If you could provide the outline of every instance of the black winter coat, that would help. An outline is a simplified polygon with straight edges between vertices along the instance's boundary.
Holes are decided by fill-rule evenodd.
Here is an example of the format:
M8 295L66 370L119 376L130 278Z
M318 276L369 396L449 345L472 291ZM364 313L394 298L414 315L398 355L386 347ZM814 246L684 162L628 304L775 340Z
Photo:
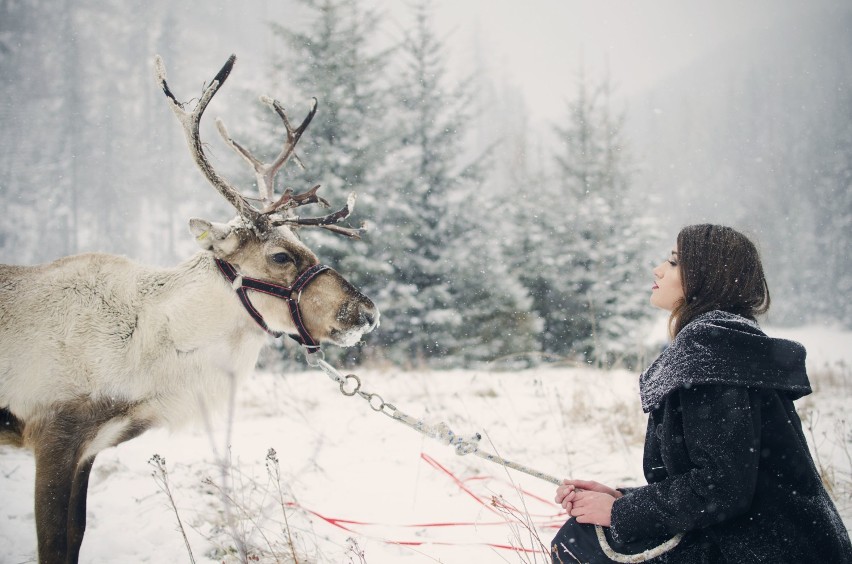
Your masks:
M805 350L797 343L767 337L753 321L717 310L700 316L686 326L639 380L644 411L650 412L643 463L648 485L630 490L613 504L610 533L619 541L687 533L682 545L666 555L666 562L687 563L712 562L760 563L852 563L852 548L847 531L823 486L810 454L793 401L811 392L804 366Z

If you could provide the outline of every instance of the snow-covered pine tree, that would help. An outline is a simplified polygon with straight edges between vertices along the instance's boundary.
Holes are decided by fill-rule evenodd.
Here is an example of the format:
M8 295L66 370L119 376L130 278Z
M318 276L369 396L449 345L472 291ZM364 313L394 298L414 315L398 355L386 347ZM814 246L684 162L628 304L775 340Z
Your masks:
M375 224L376 209L383 206L378 179L386 159L386 114L388 110L387 83L384 79L390 52L377 46L382 20L381 14L364 7L362 0L298 0L302 15L284 25L272 22L273 36L282 41L284 47L273 63L278 86L275 93L293 119L302 119L312 97L318 99L318 111L301 141L298 153L306 169L300 173L294 164L290 164L286 173L288 185L297 191L306 190L316 184L321 184L320 194L334 206L342 205L349 193L356 192L358 197L351 223L356 226L365 220ZM349 240L333 234L312 230L304 236L325 262L345 273L347 278L369 295L373 295L383 263L377 249L382 237L371 228L361 241ZM274 155L280 146L282 133L280 120L263 108L267 127L263 133L267 153ZM345 354L348 361L358 361L365 352L362 348L329 354ZM291 89L284 92L277 91L279 87Z
M633 200L630 188L632 166L626 151L622 132L625 114L613 114L609 78L592 88L581 71L578 78L576 97L568 104L568 114L562 123L554 126L560 148L555 155L557 180L559 192L558 204L546 214L551 240L553 266L538 281L537 305L546 321L547 342L554 352L580 354L586 362L607 365L628 361L640 353L641 336L637 332L652 310L646 305L651 277L648 256L656 241L649 221L643 218L641 206Z
M285 47L274 64L282 85L294 88L296 92L283 101L290 115L300 116L312 97L317 98L319 109L300 144L300 154L306 167L305 172L289 177L295 190L307 189L316 184L322 184L320 194L334 205L344 202L349 193L356 191L358 198L353 219L357 224L360 218L373 219L375 207L383 205L377 193L376 180L386 158L385 138L386 134L387 86L383 80L390 52L378 48L375 41L382 22L380 14L365 7L361 0L298 0L308 16L296 28L273 23L274 35L283 40ZM374 260L375 235L369 233L361 243L324 233L309 234L325 261L347 273L347 277L360 287L367 287L378 266ZM274 154L281 140L280 122L273 115L270 120L269 153Z
M500 243L500 225L486 212L490 206L487 184L483 182L482 159L469 163L460 162L469 123L470 83L448 84L445 46L436 35L430 18L430 1L424 0L413 5L413 24L407 32L398 53L394 87L394 133L400 142L387 172L385 204L376 212L388 267L376 295L384 310L380 336L397 362L428 362L445 365L460 362L487 360L530 349L533 333L527 293L510 275Z
M587 282L582 279L587 269L577 269L582 241L575 231L576 202L580 199L574 188L574 183L567 183L561 172L549 172L541 165L535 173L519 169L513 223L521 229L514 229L510 245L517 250L510 255L512 267L533 299L533 309L541 319L542 326L537 350L547 355L563 356L576 354L575 343L579 335L591 333L587 304L583 299ZM568 154L583 153L582 148L589 134L583 126L582 116L574 115L584 107L582 100L586 90L580 89L581 99L568 109L573 112L566 121L578 124L577 129L567 140L559 138L559 142L565 145L562 151Z
M519 206L513 216L523 227L509 244L518 251L511 256L511 263L522 284L526 288L533 300L532 309L541 319L538 346L534 349L546 355L564 356L574 352L573 345L575 334L583 332L587 318L584 303L580 298L578 281L573 277L575 252L574 234L571 230L571 200L556 190L556 181L540 183L535 189L519 193Z

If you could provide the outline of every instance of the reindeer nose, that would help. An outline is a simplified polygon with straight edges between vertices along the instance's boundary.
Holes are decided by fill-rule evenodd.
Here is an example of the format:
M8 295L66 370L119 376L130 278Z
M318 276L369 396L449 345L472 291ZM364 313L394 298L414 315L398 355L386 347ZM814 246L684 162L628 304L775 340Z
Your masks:
M369 327L369 331L378 326L380 314L379 312L371 302L369 305L365 304L359 305L358 321L360 325Z

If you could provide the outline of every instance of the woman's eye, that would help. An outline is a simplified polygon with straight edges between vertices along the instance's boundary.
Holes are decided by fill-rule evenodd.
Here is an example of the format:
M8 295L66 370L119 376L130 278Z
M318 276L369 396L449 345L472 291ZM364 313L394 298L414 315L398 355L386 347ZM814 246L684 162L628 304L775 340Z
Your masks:
M286 253L276 253L271 256L272 261L278 264L284 264L291 261L290 256Z
M675 267L679 264L676 261L672 260L668 260L668 263L673 267Z

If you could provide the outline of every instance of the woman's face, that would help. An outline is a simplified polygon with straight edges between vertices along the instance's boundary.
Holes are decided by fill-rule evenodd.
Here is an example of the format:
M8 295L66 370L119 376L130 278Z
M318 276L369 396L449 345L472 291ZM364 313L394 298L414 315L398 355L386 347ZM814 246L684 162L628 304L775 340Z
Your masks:
M671 251L670 258L657 266L653 271L654 279L655 279L650 300L651 304L664 310L671 311L684 299L684 295L681 278L681 272L678 260L678 254L676 249Z

